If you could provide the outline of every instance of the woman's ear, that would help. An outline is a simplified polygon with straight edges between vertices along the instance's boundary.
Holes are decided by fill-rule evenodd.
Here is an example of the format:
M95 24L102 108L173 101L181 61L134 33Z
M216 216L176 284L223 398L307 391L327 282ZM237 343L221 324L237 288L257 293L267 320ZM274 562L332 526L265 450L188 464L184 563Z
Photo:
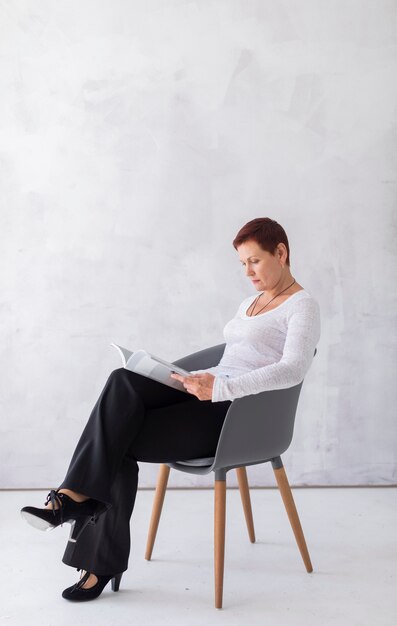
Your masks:
M277 257L280 262L282 260L284 256L286 257L287 250L285 244L281 243L280 242L277 246L276 251Z

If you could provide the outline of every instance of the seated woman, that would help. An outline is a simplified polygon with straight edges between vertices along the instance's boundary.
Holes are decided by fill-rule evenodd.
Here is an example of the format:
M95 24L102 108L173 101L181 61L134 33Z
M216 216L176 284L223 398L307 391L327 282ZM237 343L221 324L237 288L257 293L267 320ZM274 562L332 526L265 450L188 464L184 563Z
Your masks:
M269 390L291 387L301 382L309 369L320 334L320 316L317 301L291 276L289 246L285 230L271 218L258 218L247 223L238 233L233 243L242 264L257 293L243 300L235 316L224 328L225 349L219 364L205 370L196 370L186 377L174 374L188 393L164 385L123 368L114 370L110 375L93 409L73 455L65 479L59 487L48 494L45 508L25 507L20 511L27 521L37 528L45 529L58 526L67 520L73 526L62 561L84 572L76 583L62 592L63 597L69 600L84 601L98 597L110 579L114 590L118 589L122 573L127 569L130 546L130 521L138 484L138 461L164 463L214 455L225 416L232 401L236 398Z

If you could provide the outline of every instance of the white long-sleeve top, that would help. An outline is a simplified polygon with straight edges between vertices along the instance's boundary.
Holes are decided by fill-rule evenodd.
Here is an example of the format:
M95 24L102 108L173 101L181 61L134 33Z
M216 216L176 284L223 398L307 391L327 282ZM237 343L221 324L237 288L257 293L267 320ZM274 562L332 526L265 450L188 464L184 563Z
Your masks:
M218 365L202 370L195 370L191 373L212 373L215 377L211 402L230 400L268 390L287 388L297 384L303 380L311 364L316 346L320 337L320 312L318 302L304 289L289 297L276 308L252 317L245 313L258 294L248 297L241 303L235 316L224 327L223 333L226 346L222 357Z

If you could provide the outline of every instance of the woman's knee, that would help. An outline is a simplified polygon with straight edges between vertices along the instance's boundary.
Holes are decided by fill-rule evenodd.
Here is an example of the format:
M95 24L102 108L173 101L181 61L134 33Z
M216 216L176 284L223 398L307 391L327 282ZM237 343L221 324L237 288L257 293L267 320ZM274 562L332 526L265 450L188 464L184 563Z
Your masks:
M125 376L125 372L127 371L124 367L120 367L120 368L115 369L110 373L109 378L109 379L120 378L124 376Z
M142 401L140 391L134 378L134 373L123 367L113 370L109 375L107 385L112 390L111 393L117 398L125 401L129 403L133 401L137 402L140 406Z
M132 372L123 367L119 367L121 368L114 369L109 375L108 379L108 383L112 383L121 384L125 385L127 383L130 388L133 389L133 376L131 376Z

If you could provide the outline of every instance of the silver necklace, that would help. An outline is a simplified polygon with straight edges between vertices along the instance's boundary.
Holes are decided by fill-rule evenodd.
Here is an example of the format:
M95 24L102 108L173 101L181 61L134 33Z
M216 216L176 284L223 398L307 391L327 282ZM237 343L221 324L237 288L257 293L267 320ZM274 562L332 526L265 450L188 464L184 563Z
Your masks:
M257 315L267 307L271 302L288 289L295 283L295 278L294 281L286 288L280 292L273 298L263 307L258 311L255 315ZM254 316L254 313L255 308L257 303L258 303L259 299L263 294L261 294L256 298L251 314L250 312L249 316Z

